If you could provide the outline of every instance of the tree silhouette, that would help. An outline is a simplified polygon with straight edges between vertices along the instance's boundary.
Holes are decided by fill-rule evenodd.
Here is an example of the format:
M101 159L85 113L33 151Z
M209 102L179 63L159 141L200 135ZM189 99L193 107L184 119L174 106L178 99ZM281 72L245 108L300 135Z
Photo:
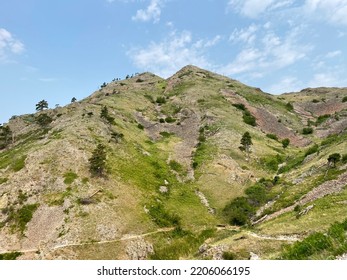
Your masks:
M48 102L46 100L43 100L39 101L36 105L36 111L43 111L43 110L48 108Z
M100 144L98 144L98 145L94 151L93 150L92 156L89 160L90 166L90 172L95 176L102 176L104 173L105 168L106 164L106 150L105 152L106 147L104 145Z
M0 149L4 149L9 144L12 137L12 133L11 129L7 126L4 126L0 125Z
M335 154L330 154L328 158L328 162L329 166L333 165L333 167L336 167L336 163L340 161L341 157L342 156L338 153L333 153Z
M247 159L248 159L250 151L251 145L253 145L250 133L249 132L245 132L242 137L240 143L241 143L240 150L245 151L247 154Z
M74 96L71 100L71 103L75 103L77 100Z
M290 143L290 140L287 138L286 138L281 141L282 145L283 148L287 148Z

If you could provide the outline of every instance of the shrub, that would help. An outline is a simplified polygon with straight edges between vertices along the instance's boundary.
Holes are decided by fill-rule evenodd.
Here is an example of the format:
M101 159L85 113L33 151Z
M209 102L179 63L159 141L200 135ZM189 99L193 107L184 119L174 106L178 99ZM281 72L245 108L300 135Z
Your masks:
M246 108L244 104L238 103L237 104L233 104L231 105L238 109L244 111L246 110Z
M143 125L139 123L137 126L139 129L143 130L144 128L144 126Z
M311 127L305 127L304 129L303 127L302 134L306 135L314 133L313 132L313 128Z
M173 123L177 120L176 119L171 117L172 116L169 116L165 118L165 122L169 123Z
M267 137L274 140L278 141L278 139L277 135L273 134L266 134L266 138Z
M222 256L223 260L236 260L237 258L235 254L231 252L223 252Z
M341 163L347 163L347 154L344 154L342 157L341 161L343 162Z
M111 124L114 124L114 118L109 115L108 108L105 106L104 105L101 111L100 116L100 117L106 120Z
M252 126L256 126L256 118L252 115L251 114L247 109L245 112L244 110L243 117L243 121L247 124Z
M318 150L319 146L316 144L313 145L313 146L308 149L305 153L305 157L307 156L315 153L319 151Z
M158 202L157 202L149 208L149 214L157 225L161 227L175 226L179 226L180 222L180 218L175 214L170 213L165 210L163 205Z
M20 252L12 252L8 253L0 254L0 260L16 260L17 258L18 257L22 255L22 253Z
M330 118L331 115L329 114L324 114L326 115L322 115L318 117L315 123L316 127L317 126L321 124L326 121L326 120Z
M25 161L27 156L25 155L19 158L14 160L11 166L13 171L17 172L24 168L25 164Z
M312 103L319 103L320 101L316 99L314 99L313 98Z
M293 111L294 109L294 108L292 104L293 103L288 102L285 106L288 111Z
M40 114L40 115L36 117L36 121L38 125L39 124L42 127L46 127L54 120L51 117L44 113L45 114Z
M289 146L290 142L291 141L287 138L286 138L281 141L282 145L283 148L287 148Z
M169 165L171 169L177 172L181 172L183 170L183 166L181 164L174 160L170 160Z
M39 204L31 204L23 206L21 209L19 209L15 215L16 224L22 234L25 231L27 223L30 222L33 216L33 214L39 206Z
M248 196L250 204L254 206L258 206L265 202L267 199L267 193L265 188L264 185L260 184L256 184L246 189L245 194Z
M255 210L253 206L249 204L247 198L243 197L239 197L229 202L231 203L227 204L223 210L224 215L228 220L230 224L240 226L248 224L250 222L250 218L255 212Z
M161 104L165 104L166 102L166 101L165 97L159 97L156 99L156 103Z
M342 102L347 102L347 96L345 96L344 98L343 96Z

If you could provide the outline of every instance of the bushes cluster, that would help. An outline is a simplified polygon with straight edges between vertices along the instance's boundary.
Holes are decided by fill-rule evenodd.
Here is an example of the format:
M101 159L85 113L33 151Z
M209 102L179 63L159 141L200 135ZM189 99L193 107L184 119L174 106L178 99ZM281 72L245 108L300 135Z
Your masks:
M252 217L256 213L256 209L265 203L271 198L269 193L274 184L278 182L277 178L272 181L263 178L254 185L246 189L245 193L247 197L238 197L234 199L225 206L223 210L223 214L231 225L236 225L240 226L249 224Z
M242 111L243 111L243 121L247 124L252 126L256 126L256 119L245 106L245 105L240 103L236 103L231 105L238 109Z
M326 234L319 232L311 234L303 240L295 242L294 244L286 247L283 254L282 253L281 259L298 260L303 260L312 258L315 255L320 254L326 252L335 256L345 252L347 249L347 219L340 223L336 222L330 226Z
M313 128L311 127L305 127L304 129L303 127L302 134L306 135L314 133L313 132Z
M114 118L109 115L108 108L105 106L104 105L101 111L100 116L103 119L107 120L107 122L111 123L109 124L114 124Z

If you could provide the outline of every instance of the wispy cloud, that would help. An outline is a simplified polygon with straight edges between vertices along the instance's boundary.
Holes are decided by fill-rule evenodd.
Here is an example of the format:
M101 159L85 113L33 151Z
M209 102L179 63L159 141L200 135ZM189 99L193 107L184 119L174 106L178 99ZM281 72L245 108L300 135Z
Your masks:
M305 58L312 48L312 46L301 43L299 39L302 32L300 26L292 29L286 34L282 36L278 35L271 29L250 26L248 29L234 32L231 38L238 42L242 41L246 42L246 45L242 44L240 52L236 54L235 58L229 63L219 68L225 75L232 75L244 73L270 72L279 69L289 66ZM261 39L255 40L255 36L250 30L255 32L256 29Z
M6 61L11 54L15 54L17 55L23 53L25 49L23 43L19 40L15 38L14 37L10 32L3 28L0 28L0 61Z
M163 77L168 77L187 64L193 64L203 68L211 69L212 67L211 63L206 59L205 55L208 49L218 43L220 39L219 35L209 40L194 40L190 31L177 32L175 31L170 33L168 37L159 42L153 42L149 44L149 46L142 48L135 48L128 52L128 54L136 66L142 69L153 72Z
M304 6L306 13L314 17L319 20L327 21L333 24L338 25L347 25L347 0L306 0Z
M144 21L142 22L152 21L155 23L159 21L160 20L162 5L163 7L163 0L151 0L148 6L144 9L137 10L136 15L132 17L132 20L137 21Z
M293 0L276 1L274 0L261 0L263 1L255 0L230 0L228 3L228 8L239 13L244 16L252 18L256 18L266 12L276 10L282 8L291 6L294 2Z

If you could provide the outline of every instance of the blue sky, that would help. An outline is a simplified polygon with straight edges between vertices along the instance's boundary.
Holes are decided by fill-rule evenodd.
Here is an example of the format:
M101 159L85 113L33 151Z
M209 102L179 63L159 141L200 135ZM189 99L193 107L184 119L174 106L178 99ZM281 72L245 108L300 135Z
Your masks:
M11 116L34 112L36 102L46 99L52 109L56 104L65 105L74 97L82 99L98 89L101 84L137 72L149 71L166 78L187 64L192 64L225 75L274 94L299 90L307 87L330 86L347 87L347 0L170 0L62 0L58 1L36 0L0 0L0 123L6 122Z

